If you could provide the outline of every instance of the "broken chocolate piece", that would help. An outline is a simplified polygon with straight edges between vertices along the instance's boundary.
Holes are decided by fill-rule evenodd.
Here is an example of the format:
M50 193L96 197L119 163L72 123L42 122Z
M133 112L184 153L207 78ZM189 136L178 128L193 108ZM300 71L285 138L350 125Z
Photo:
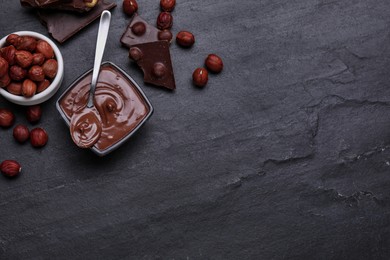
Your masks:
M100 0L96 6L87 13L83 14L69 12L63 11L54 12L46 10L40 10L38 13L39 17L43 24L47 26L48 31L52 36L55 39L59 42L62 43L98 18L104 10L110 10L116 6L116 4L112 2L104 0Z
M158 35L160 31L155 27L149 24L140 16L136 14L135 14L132 19L130 23L126 29L120 40L122 44L123 45L127 47L131 47L132 45L145 43L158 41Z
M130 48L129 53L130 58L137 62L138 66L143 70L144 76L144 82L163 87L173 90L176 88L169 48L169 43L166 41L158 41L154 42L146 43L134 45Z
M89 11L92 8L97 4L98 0L20 0L22 6L36 8L47 9L51 9L64 11L64 10L68 11L85 12Z

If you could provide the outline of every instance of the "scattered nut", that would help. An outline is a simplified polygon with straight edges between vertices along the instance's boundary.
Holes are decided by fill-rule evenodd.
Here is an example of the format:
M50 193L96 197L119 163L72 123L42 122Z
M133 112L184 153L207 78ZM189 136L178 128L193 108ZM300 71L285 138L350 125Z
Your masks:
M39 93L47 89L50 85L51 84L49 80L45 79L43 81L38 84L37 89L37 93Z
M176 0L160 0L160 3L161 9L167 12L169 12L173 11L174 8L176 3Z
M176 39L177 44L178 44L183 47L191 47L195 42L195 38L193 34L187 31L181 31L177 34Z
M32 65L40 65L40 66L44 63L45 59L45 56L41 53L35 53L34 52L33 57Z
M1 77L8 73L9 65L8 63L4 58L0 57L0 77Z
M0 78L0 88L2 88L6 87L10 84L11 80L11 79L8 73L7 73L1 77Z
M172 15L168 12L161 12L158 17L157 20L157 26L160 30L169 29L172 27L173 23L173 19Z
M166 30L160 31L158 34L158 39L160 40L164 40L169 42L170 43L172 41L173 35L171 31L167 29Z
M8 109L0 109L0 127L7 128L12 126L15 120L15 117L13 113Z
M45 75L41 66L35 65L33 66L32 66L28 72L28 77L32 80L38 82L40 82L44 80L45 79Z
M20 50L15 52L15 60L16 64L23 68L27 68L28 67L32 64L33 58L32 54L29 52L24 50Z
M13 132L13 136L16 141L20 143L23 143L27 141L29 137L29 129L24 125L18 125L14 127Z
M26 112L26 116L27 120L31 123L35 123L39 121L41 117L42 113L42 110L40 105L35 105L27 107Z
M21 171L21 167L19 163L17 161L13 160L4 160L0 165L0 169L4 176L5 175L7 177L14 177L18 175Z
M16 50L14 46L13 45L9 45L11 46L4 47L0 49L0 56L2 57L7 61L9 65L13 65L15 62L15 54Z
M132 31L135 35L140 36L144 35L146 31L146 25L142 22L138 22L134 24L133 24L131 28Z
M124 0L123 3L123 9L124 13L130 16L137 12L138 8L138 4L137 4L136 0Z
M17 50L23 50L31 52L35 51L37 45L37 41L34 37L28 36L21 36L17 38L15 44L13 44Z
M54 58L54 51L51 45L47 42L43 40L39 40L37 43L36 48L36 53L42 53L45 57L46 59L50 59Z
M220 73L223 69L223 64L222 59L218 56L214 54L209 54L205 61L206 68L207 67L211 72L216 73Z
M22 95L22 83L20 82L11 82L7 87L7 91L12 94L17 95Z
M56 60L54 59L48 59L50 60L46 60L42 67L44 73L46 77L54 79L53 78L56 76L58 68L58 64Z
M15 34L12 34L8 35L6 39L6 43L10 45L15 45L17 38L19 38L19 35Z
M41 147L45 146L48 140L48 136L45 130L41 128L34 128L30 133L30 141L32 146L35 147Z
M26 75L27 75L27 71L19 66L15 65L14 65L10 67L9 71L9 75L12 80L16 81L20 81L24 79L25 79Z
M206 69L202 68L198 68L194 71L193 76L193 82L196 86L200 87L204 87L207 84L208 80L208 73Z
M29 79L25 79L23 82L22 87L22 95L26 97L31 97L36 93L37 87L36 83Z

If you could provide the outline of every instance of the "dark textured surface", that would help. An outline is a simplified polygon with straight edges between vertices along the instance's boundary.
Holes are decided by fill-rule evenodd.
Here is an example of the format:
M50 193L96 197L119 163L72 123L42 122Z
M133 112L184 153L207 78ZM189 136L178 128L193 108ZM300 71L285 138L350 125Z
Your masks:
M191 50L180 49L173 43L171 50L178 90L173 93L142 84L142 73L128 61L126 50L120 47L119 40L128 23L119 6L113 12L113 20L105 57L122 67L139 82L154 106L155 113L142 130L123 147L105 158L98 158L91 152L78 149L72 142L67 129L54 106L56 97L82 72L92 67L97 26L97 22L60 47L65 59L66 74L62 88L56 96L44 105L44 117L40 125L46 128L51 138L45 149L35 150L29 145L19 146L13 142L10 130L0 130L0 158L19 159L23 166L23 174L16 180L0 179L0 259L312 259L389 259L390 255L390 58L390 2L386 0L232 0L198 1L180 0L174 12L174 32L184 29L192 31L198 40ZM17 1L1 0L0 35L22 30L46 31L32 14L20 8ZM212 51L220 54L226 63L222 75L211 75L208 86L202 90L195 89L190 82L192 72ZM158 1L139 1L140 14L152 24L158 15ZM20 122L26 122L21 109L1 99L1 106L14 108Z

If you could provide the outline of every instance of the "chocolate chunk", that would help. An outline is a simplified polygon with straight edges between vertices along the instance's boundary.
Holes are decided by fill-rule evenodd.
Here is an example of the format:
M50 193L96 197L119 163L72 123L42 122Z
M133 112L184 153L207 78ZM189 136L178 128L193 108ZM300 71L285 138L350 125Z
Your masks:
M173 90L176 88L169 48L169 43L166 41L158 41L154 42L146 43L134 45L130 48L129 53L130 58L137 62L138 66L143 70L144 76L144 82L163 87Z
M149 24L139 15L135 14L132 19L121 38L120 41L123 45L127 47L131 47L132 45L158 41L158 35L160 31L155 27Z
M47 10L40 10L38 13L39 17L43 24L47 26L48 31L52 36L55 39L59 42L62 43L98 18L104 10L109 10L115 7L117 5L112 2L104 0L100 0L96 6L87 13L83 14L76 13L63 11L54 12Z
M95 0L20 0L22 6L36 8L48 9L63 10L81 12L86 12L90 10L95 5L97 1Z

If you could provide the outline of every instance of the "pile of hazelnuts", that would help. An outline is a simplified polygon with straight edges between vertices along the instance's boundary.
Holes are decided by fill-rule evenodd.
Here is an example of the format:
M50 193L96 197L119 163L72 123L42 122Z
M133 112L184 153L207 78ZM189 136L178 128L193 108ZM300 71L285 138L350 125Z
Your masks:
M34 128L30 131L27 126L22 124L17 124L13 129L13 136L16 142L21 144L26 143L29 138L30 142L33 147L38 148L45 146L48 140L48 135L46 131L42 128L38 127ZM15 177L20 173L21 169L21 165L17 161L13 160L4 160L0 165L0 170L4 176L9 177ZM14 113L10 110L5 108L0 108L0 127L7 129L11 128L15 122L15 117ZM27 120L32 124L38 123L41 118L42 114L42 108L38 105L26 107L26 116Z
M29 36L20 36L16 34L10 34L6 39L5 47L0 48L0 87L5 89L12 94L26 97L30 97L47 89L57 74L58 64L52 47L46 40L37 40L36 38Z
M194 85L199 87L203 87L207 84L208 80L208 70L211 72L214 73L220 73L223 69L223 64L222 60L218 55L214 54L209 54L205 61L205 67L208 69L202 68L196 68L192 76L193 81ZM173 25L173 18L171 13L174 9L177 0L160 0L160 6L162 10L157 18L156 24L158 29L162 30L161 35L164 35L164 38L168 39L172 39L172 34L170 31ZM195 42L195 37L191 32L187 31L180 31L176 37L176 43L180 46L185 48L189 48L193 46ZM123 10L127 15L131 16L135 14L138 9L138 5L136 0L123 0Z

